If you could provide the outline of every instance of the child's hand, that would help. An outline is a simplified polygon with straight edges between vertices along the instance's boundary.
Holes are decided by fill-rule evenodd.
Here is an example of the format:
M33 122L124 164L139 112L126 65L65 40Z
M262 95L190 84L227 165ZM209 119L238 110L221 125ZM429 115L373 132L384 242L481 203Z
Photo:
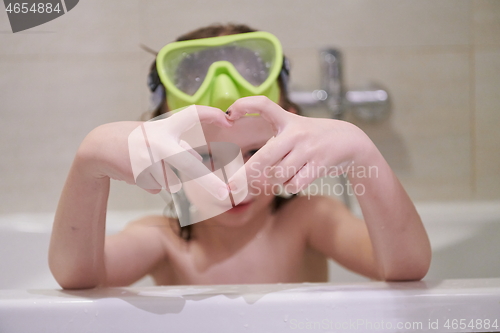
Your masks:
M192 106L167 118L149 122L124 122L112 123L100 126L89 134L80 148L78 155L85 160L89 171L97 178L106 177L124 181L130 184L135 184L152 193L158 193L162 187L171 192L177 192L182 186L181 182L170 168L169 164L196 180L208 191L218 198L223 199L229 194L225 183L209 171L201 161L201 156L197 153L184 141L180 140L182 134L200 123L213 123L222 127L232 126L221 110L203 106Z
M255 179L284 184L287 192L297 192L309 184L316 178L321 177L332 171L342 174L349 165L348 175L361 208L365 223L353 223L356 218L348 218L349 214L341 209L321 208L318 217L312 219L308 242L313 248L366 275L384 280L417 280L422 278L429 269L431 254L430 243L420 218L412 202L388 164L370 139L357 127L347 122L329 119L310 118L302 117L286 111L265 97L258 96L239 99L228 110L229 121L234 121L247 113L258 113L273 125L275 130L275 137L270 140L246 162L245 167L240 169L229 180L231 191L237 192L247 185L243 176L245 172L250 180ZM371 170L376 170L372 178ZM363 191L356 192L358 186ZM362 170L370 170L367 174Z
M257 179L273 184L284 184L287 192L296 193L308 185L317 178L326 176L330 172L344 170L359 162L360 153L364 153L374 146L369 138L357 127L347 122L336 120L304 117L288 112L264 96L240 98L228 110L228 118L233 122L248 113L258 113L273 125L275 132L275 137L270 140L256 153L249 160L229 181L230 186L232 191L237 192L246 185L243 175L246 171L246 177L249 181Z

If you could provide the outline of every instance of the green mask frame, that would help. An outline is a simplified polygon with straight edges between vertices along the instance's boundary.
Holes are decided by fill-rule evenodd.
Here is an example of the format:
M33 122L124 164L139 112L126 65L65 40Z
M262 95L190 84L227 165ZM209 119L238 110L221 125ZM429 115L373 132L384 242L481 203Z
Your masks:
M275 36L267 32L261 31L184 41L171 43L162 48L158 54L156 62L159 77L165 87L168 107L173 110L193 104L210 106L225 110L238 99L244 97L262 95L277 103L280 99L280 90L277 80L283 66L283 56L281 44Z

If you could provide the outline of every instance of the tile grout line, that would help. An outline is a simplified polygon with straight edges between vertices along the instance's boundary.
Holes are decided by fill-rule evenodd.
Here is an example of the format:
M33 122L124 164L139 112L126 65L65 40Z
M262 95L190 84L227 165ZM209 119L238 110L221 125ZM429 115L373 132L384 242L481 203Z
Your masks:
M477 191L477 137L476 108L476 87L475 58L474 17L475 6L472 0L470 2L471 7L470 14L471 43L469 49L470 92L470 109L471 149L471 159L470 163L471 171L470 185L473 199L477 199L478 194Z

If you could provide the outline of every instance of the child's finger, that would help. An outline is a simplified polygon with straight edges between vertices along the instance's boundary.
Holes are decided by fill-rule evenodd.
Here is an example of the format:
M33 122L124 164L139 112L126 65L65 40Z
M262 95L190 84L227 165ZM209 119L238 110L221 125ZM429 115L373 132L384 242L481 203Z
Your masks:
M297 193L303 189L311 183L318 177L314 175L314 167L313 163L306 163L291 179L284 184L284 188L286 192L291 193Z
M157 193L162 187L155 179L148 170L145 170L137 176L136 181L136 185L147 191L151 193Z
M160 184L162 188L165 188L168 192L172 193L176 193L182 188L182 184L180 180L174 172L170 169L169 165L162 160L162 161L155 163L148 168L148 170L154 179Z
M201 162L203 161L203 157L195 150L185 141L184 140L180 140L179 145L187 151L189 152L196 158Z
M219 109L213 107L194 105L192 105L184 109L176 112L168 117L157 121L146 122L149 135L151 129L157 133L168 134L176 138L178 138L184 133L196 125L202 123L212 123L222 127L232 127L232 122L228 120L224 112Z
M207 123L205 124L211 123L217 125L221 127L231 127L233 122L228 119L225 112L217 108L206 106L196 105L197 114L201 123Z
M144 132L154 161L157 162L179 152L180 151L172 151L172 144L179 142L181 137L188 145L194 143L201 144L206 143L205 137L202 129L199 125L203 122L213 123L230 128L231 124L222 111L218 109L210 107L193 105L180 111L165 119L144 123ZM192 128L197 125L200 127L189 131ZM185 149L192 150L191 147Z
M230 121L234 121L240 118L246 114L259 114L266 120L273 125L276 132L280 133L286 125L292 114L285 110L265 96L252 96L248 97L240 98L231 105L226 112Z
M293 151L288 154L272 168L269 176L271 183L282 184L286 182L296 175L304 166L307 162L307 156L303 154L298 153L295 151Z
M238 192L247 186L247 182L251 182L254 180L260 180L268 175L271 168L280 161L293 149L292 140L287 140L279 137L275 137L270 140L260 149L245 163L244 167L240 168L229 180L229 184L231 191Z
M165 158L165 162L177 169L179 173L184 175L185 178L194 180L214 196L220 200L226 199L229 193L226 184L214 174L190 152L178 147L177 153Z

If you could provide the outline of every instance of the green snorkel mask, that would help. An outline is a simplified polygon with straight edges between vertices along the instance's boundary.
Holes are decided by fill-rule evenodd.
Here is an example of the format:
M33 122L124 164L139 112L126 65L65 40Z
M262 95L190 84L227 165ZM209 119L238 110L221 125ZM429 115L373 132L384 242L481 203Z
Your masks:
M161 49L157 56L156 63L159 78L164 85L169 109L173 110L194 104L212 106L224 111L237 99L248 96L263 95L277 103L280 99L280 91L277 79L282 70L283 62L283 55L280 41L273 35L266 32L251 32L239 34L170 43Z

